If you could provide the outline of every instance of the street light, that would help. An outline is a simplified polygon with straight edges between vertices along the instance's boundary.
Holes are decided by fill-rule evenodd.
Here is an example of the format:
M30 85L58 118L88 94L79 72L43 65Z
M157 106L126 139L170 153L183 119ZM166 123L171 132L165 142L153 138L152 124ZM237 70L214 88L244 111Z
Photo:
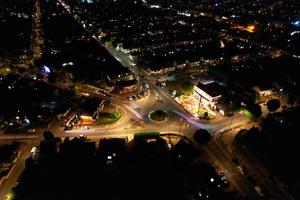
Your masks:
M199 100L197 113L197 117L200 111L200 106L202 98L202 96L200 94L199 97L200 95Z

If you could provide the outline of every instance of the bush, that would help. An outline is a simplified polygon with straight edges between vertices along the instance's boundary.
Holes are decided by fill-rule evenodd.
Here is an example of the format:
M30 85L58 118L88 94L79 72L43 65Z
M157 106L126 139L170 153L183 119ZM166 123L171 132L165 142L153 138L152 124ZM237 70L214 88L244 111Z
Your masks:
M248 104L246 109L244 111L244 115L250 118L258 118L260 117L262 113L260 105L256 104Z
M193 83L189 82L183 82L182 85L182 89L181 87L182 94L187 95L192 95L194 90L194 86Z

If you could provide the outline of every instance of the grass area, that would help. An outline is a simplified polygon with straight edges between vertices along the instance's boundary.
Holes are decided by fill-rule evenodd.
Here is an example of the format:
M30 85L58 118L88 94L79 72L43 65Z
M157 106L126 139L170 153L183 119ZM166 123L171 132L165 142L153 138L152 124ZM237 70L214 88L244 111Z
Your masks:
M4 76L5 76L12 72L12 69L9 67L4 67L0 68L0 74Z
M101 113L98 120L97 121L97 125L104 125L111 124L117 121L121 118L122 114L119 112L113 112L109 113L105 112L103 113Z
M253 118L253 114L247 109L244 109L243 112L244 116L248 117L249 118Z

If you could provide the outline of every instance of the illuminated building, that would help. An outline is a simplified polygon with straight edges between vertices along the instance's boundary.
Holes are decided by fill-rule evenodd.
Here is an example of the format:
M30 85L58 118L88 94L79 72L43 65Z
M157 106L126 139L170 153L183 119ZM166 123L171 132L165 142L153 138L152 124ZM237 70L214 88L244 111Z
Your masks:
M200 102L209 106L214 109L217 107L215 106L218 101L222 96L221 90L222 90L220 85L219 84L215 82L213 82L206 84L198 83L194 88L194 96L197 100L198 98Z

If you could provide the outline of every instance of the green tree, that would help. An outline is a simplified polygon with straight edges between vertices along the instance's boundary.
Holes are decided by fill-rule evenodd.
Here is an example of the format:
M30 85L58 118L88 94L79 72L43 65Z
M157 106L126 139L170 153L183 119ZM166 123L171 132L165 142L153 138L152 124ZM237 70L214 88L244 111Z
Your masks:
M188 81L187 82L183 82L182 85L181 89L182 93L182 94L187 95L192 95L194 90L194 84Z
M10 190L8 194L7 192L6 199L7 200L14 200L16 196L14 191L12 189L11 192Z
M247 113L246 116L249 116L254 118L258 118L262 115L262 111L260 105L251 103L252 104L248 104L247 106L246 113L244 110L244 114Z
M116 48L118 44L117 41L113 40L112 43L113 48Z

